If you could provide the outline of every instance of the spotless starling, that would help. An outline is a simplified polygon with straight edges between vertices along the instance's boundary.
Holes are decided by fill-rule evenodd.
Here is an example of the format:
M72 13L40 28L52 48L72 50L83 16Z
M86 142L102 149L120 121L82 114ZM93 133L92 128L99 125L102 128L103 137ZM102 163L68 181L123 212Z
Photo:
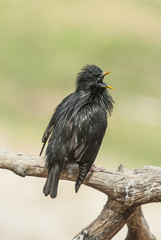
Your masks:
M76 193L89 171L98 153L107 125L107 113L111 114L114 102L112 98L108 93L107 88L114 89L103 81L105 76L111 72L104 72L98 67L94 65L86 65L77 75L75 92L67 96L56 108L42 138L43 146L40 155L41 155L47 140L48 143L45 155L46 159L46 166L48 170L48 176L42 192L47 196L50 194L51 198L55 198L57 195L57 191L60 175L64 167L68 163L77 163L79 166L79 171L75 186Z

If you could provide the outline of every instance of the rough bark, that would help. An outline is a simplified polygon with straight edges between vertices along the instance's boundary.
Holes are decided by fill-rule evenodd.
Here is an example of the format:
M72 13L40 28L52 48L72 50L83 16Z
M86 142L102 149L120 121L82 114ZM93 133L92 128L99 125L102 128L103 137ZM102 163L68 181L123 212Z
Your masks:
M128 230L128 234L125 240L131 240L135 239L140 240L155 240L155 238L153 234L151 233L148 225L144 217L141 207L138 207L134 212L127 222Z
M75 240L81 239L96 240L110 240L126 223L128 227L128 232L126 240L154 240L155 238L152 233L151 233L141 210L141 205L143 204L155 202L161 202L161 168L149 166L129 171L125 169L121 164L117 171L93 172L83 183L104 193L108 196L108 200L99 216L88 226L79 233L74 239ZM43 177L47 177L47 171L44 166L45 165L45 161L43 157L30 155L22 153L16 153L0 149L0 168L7 169L23 177L28 176ZM67 165L65 169L61 175L61 179L75 181L78 171L78 167L75 163L74 165Z

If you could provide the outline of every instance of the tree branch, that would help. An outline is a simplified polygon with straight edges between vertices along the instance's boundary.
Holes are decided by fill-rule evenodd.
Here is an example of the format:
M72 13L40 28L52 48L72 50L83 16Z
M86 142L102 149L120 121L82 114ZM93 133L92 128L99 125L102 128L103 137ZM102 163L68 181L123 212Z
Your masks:
M148 225L143 215L143 213L141 209L141 207L138 207L132 215L127 222L128 230L128 234L125 240L131 240L135 239L140 240L155 240L155 238L153 234L151 233Z
M100 191L108 195L108 201L97 219L95 220L73 239L85 239L92 240L97 239L101 240L106 239L106 240L111 239L127 222L128 228L128 233L126 240L138 239L139 240L154 240L155 238L150 232L141 210L140 206L143 204L155 202L161 202L161 167L154 167L150 166L137 169L131 171L127 170L121 165L117 171L95 172L92 175L85 179L84 184ZM7 169L23 177L28 176L43 177L47 177L47 171L45 168L45 161L43 157L11 152L1 149L0 150L0 168ZM75 181L78 171L78 166L75 164L71 165L68 164L61 175L61 179Z

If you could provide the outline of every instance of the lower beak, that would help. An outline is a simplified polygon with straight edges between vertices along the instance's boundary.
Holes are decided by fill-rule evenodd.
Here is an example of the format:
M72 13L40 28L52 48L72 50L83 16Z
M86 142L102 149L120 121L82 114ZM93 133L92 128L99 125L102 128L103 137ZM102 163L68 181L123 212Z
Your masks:
M104 84L106 88L108 88L114 90L114 88L106 84Z

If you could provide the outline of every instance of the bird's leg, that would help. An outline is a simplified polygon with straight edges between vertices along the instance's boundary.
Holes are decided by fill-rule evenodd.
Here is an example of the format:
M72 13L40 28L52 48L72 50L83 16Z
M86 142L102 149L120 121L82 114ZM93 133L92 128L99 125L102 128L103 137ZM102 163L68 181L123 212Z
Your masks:
M91 174L93 173L91 172L106 172L106 169L103 167L97 167L95 166L97 165L93 164L86 176L87 177Z

